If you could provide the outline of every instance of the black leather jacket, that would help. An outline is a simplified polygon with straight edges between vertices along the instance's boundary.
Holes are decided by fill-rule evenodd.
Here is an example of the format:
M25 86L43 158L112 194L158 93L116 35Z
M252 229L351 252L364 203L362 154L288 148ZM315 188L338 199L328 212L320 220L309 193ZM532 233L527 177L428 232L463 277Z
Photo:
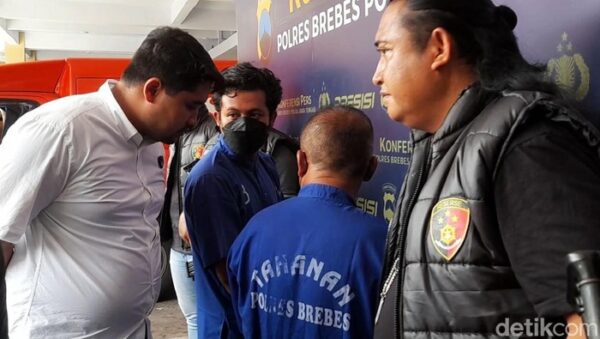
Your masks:
M160 221L161 233L161 242L172 239L171 248L176 251L188 254L192 254L189 246L183 243L178 231L178 227L179 217L183 210L183 195L184 183L190 171L185 169L190 166L203 156L206 150L208 141L218 132L215 122L209 115L195 129L190 132L183 135L172 150L174 153L170 163L166 194Z

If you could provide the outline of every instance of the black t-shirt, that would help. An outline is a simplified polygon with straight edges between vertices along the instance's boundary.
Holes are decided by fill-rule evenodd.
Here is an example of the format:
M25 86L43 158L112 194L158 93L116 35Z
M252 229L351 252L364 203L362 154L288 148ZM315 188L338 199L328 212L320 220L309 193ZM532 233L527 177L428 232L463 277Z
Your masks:
M566 254L577 250L600 249L600 163L597 150L591 148L568 126L561 122L539 121L516 134L498 170L494 188L497 214L501 235L515 275L540 317L561 317L575 311L566 301Z

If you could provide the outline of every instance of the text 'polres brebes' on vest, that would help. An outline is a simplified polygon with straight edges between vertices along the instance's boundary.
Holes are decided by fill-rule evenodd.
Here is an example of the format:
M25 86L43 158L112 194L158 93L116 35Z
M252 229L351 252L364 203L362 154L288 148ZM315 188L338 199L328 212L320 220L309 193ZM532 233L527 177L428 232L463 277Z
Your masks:
M278 298L261 293L250 292L251 302L251 308L254 309L258 308L266 313L275 314L279 316L284 316L288 318L293 318L317 325L337 328L347 332L350 328L350 323L351 317L350 313L345 313L339 310L334 310L329 308L311 305L303 302Z
M337 302L339 307L343 307L356 297L349 284L338 286L343 275L335 271L324 271L325 263L315 258L307 259L306 255L296 255L292 263L288 262L286 255L280 255L273 258L264 260L260 266L260 272L257 268L252 272L251 282L254 286L254 290L265 287L271 279L276 279L283 276L287 277L300 276L311 279L321 288L327 290ZM332 326L348 331L350 326L350 314L337 310L311 305L298 301L281 299L261 293L252 292L250 296L253 309L257 307L268 313L275 313L281 316L294 317L317 325Z

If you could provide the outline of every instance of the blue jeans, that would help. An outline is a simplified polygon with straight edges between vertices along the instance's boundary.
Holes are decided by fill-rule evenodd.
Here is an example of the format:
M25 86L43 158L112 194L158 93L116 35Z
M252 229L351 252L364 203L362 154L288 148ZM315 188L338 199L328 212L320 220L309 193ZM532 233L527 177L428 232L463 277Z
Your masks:
M186 266L186 261L189 257L191 261L192 254L188 255L175 251L171 249L170 256L170 265L172 278L179 306L184 316L185 316L188 327L188 339L197 339L197 310L194 280L188 276Z

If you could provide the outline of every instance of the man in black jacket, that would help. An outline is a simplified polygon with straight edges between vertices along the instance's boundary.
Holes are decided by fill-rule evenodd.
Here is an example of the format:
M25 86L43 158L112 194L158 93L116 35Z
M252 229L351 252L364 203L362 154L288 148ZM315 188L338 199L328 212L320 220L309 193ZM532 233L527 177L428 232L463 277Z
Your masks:
M413 156L389 232L380 307L375 332L377 338L408 337L464 338L512 336L566 336L567 323L572 334L581 334L580 318L566 301L565 255L578 249L600 249L596 213L600 199L600 133L575 110L561 103L559 90L544 81L542 71L526 62L520 53L513 32L518 17L506 6L496 6L489 0L392 0L382 18L375 39L380 59L372 81L379 86L390 117L412 129Z

